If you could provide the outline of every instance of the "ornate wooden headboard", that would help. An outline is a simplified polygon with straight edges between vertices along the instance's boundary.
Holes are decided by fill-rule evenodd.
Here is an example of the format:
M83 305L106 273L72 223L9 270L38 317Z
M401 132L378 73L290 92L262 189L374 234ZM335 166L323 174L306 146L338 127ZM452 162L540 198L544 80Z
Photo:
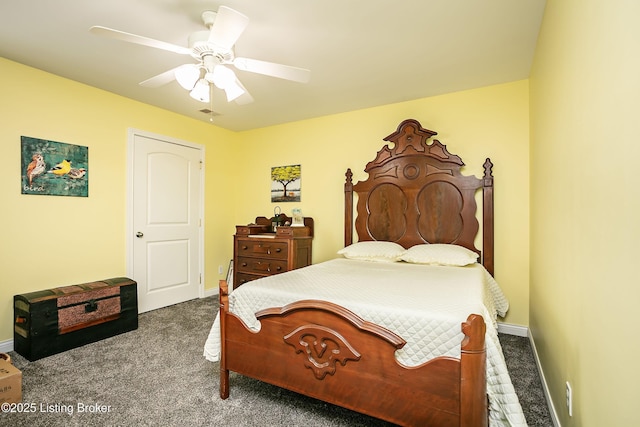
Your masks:
M428 140L437 133L422 127L418 121L409 119L401 122L396 131L383 140L393 142L392 149L387 144L378 152L376 158L364 167L369 176L367 180L352 184L351 168L346 171L345 196L345 246L353 243L353 192L358 193L357 214L354 227L360 241L394 241L407 248L420 243L451 243L466 247L481 255L481 261L490 274L494 273L493 198L493 186L492 163L488 157L484 164L484 177L463 176L460 171L464 163L460 157L449 153L446 147L435 139L428 145ZM479 229L475 194L480 188L483 192L482 229L482 252L475 247L474 241Z

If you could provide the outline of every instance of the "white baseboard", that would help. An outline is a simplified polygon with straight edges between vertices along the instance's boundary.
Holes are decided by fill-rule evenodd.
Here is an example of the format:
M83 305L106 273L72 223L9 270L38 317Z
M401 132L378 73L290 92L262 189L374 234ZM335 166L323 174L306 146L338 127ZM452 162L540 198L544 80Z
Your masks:
M528 327L503 323L498 322L498 331L501 333L523 337L528 337L533 353L538 373L541 379L542 387L546 402L550 412L551 420L554 426L555 427L561 427L557 413L550 397L548 385L544 376L533 337L529 333Z
M205 289L203 298L205 298L217 295L219 294L219 288L211 288L209 289Z
M523 337L527 337L529 336L528 332L528 328L524 326L502 323L498 322L498 332L501 333Z
M11 339L1 342L0 343L0 352L5 353L6 353L10 352L14 350L14 344L12 339Z
M534 357L543 388L543 392L545 396L550 413L551 419L553 423L554 427L561 427L559 420L558 415L551 399L547 382L542 369L533 337L529 335L529 340L533 351Z

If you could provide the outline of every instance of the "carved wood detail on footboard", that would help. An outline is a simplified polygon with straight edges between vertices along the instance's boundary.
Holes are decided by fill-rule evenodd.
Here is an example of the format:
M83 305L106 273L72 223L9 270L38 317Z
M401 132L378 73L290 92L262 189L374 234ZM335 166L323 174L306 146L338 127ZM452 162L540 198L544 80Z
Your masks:
M284 337L284 341L288 344L292 346L295 351L303 356L302 361L304 366L312 371L317 380L322 380L327 374L334 375L339 364L344 366L349 361L358 362L361 358L360 353L351 346L347 340L334 330L320 326L314 325L303 325Z
M220 288L222 349L220 368L220 394L223 399L229 397L229 370L297 392L398 424L409 426L486 426L488 422L486 390L485 323L480 315L472 315L461 325L465 337L461 346L461 358L441 357L433 359L417 367L404 367L395 360L395 351L405 346L405 341L391 331L364 320L347 309L329 302L315 300L299 301L283 307L267 309L255 314L261 324L260 332L253 332L236 316L228 311L227 284L221 280Z

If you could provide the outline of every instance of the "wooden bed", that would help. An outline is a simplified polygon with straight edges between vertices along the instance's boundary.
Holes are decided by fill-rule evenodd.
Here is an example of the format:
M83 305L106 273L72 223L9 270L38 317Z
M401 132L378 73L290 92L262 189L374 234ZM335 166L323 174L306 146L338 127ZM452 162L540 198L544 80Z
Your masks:
M229 310L229 294L226 281L220 282L220 397L229 398L229 371L235 372L400 425L413 426L488 426L488 407L486 373L485 324L482 315L471 313L462 326L461 357L437 357L415 368L399 365L393 353L405 345L404 339L387 329L364 320L349 310L327 301L304 300L281 307L263 310L256 314L261 325L259 333L248 329L243 321ZM423 243L453 243L475 251L488 272L493 273L493 181L491 160L485 160L483 178L462 175L460 169L464 164L460 157L453 155L438 140L428 141L436 132L425 129L415 120L404 120L395 132L385 138L393 146L385 145L365 168L369 179L353 185L351 169L346 172L345 195L345 246L352 244L354 228L359 241L395 241L406 248ZM478 191L482 191L482 252L473 243L479 230L475 197ZM357 216L354 224L354 191L358 195Z

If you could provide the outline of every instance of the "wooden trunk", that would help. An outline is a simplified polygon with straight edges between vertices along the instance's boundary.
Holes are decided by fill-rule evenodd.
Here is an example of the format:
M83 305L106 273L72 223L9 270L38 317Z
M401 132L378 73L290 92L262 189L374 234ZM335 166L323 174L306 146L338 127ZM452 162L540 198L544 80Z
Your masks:
M137 282L125 277L119 277L100 281L33 292L14 296L14 345L15 351L31 361L55 354L138 328Z

